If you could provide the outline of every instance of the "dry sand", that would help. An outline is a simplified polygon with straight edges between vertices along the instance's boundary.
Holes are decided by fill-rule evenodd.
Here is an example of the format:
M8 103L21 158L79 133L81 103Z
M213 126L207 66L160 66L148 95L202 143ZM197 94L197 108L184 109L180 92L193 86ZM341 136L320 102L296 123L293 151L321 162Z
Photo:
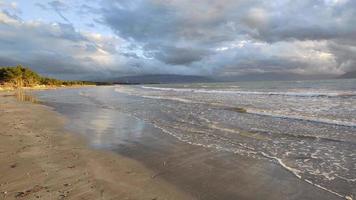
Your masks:
M146 168L138 162L113 153L89 149L84 139L65 132L62 127L66 120L47 106L25 102L17 101L10 92L0 92L0 199L127 199L193 199L192 197L160 178L154 177L155 173Z

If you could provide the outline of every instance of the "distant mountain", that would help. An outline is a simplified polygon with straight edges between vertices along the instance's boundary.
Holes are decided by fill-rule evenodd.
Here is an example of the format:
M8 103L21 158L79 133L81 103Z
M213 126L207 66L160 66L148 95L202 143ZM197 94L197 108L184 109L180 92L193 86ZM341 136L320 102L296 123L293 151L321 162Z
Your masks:
M215 82L215 80L211 78L202 76L185 75L181 75L161 74L150 74L152 75L147 75L129 76L121 77L114 79L109 82L111 82L119 84L151 84L170 83L189 83L210 82Z
M348 72L340 76L339 78L344 78L345 79L352 78L356 78L356 70L354 71Z
M334 79L339 77L332 75L304 75L292 73L255 73L233 76L226 76L208 77L204 76L184 75L160 74L141 75L127 76L109 79L104 78L103 80L93 79L87 79L90 80L94 80L98 82L107 82L117 84L150 84L173 83L188 83L211 82L218 82L253 81L273 81L306 80Z
M333 75L303 75L292 73L275 73L269 72L271 73L254 73L242 75L234 76L229 76L219 77L218 80L221 81L279 81L298 80L313 80L324 79L328 79L337 78Z

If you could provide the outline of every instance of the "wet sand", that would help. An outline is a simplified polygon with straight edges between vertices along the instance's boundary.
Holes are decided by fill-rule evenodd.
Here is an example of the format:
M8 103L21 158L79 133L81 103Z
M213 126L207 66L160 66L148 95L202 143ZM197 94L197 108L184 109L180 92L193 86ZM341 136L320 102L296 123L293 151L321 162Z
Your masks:
M62 129L66 119L46 106L26 102L18 102L11 93L3 92L0 97L0 199L121 199L194 199L174 186L161 179L152 178L154 172L146 168L140 163L122 156L108 152L89 149L84 139L69 133Z
M0 190L2 196L11 199L20 194L33 198L37 195L44 199L56 199L60 198L73 199L106 199L202 199L206 200L283 199L344 199L298 179L276 163L244 157L238 155L183 143L150 125L119 112L111 113L101 118L98 111L93 108L83 111L83 108L75 108L57 105L56 110L68 118L67 122L59 115L48 107L36 104L17 102L12 97L0 97L0 138L1 148L0 169L2 173L0 179ZM89 149L86 144L90 144L95 150ZM99 112L115 112L105 109ZM87 141L83 140L80 134L84 135ZM80 133L78 134L68 134L67 132ZM96 126L90 122L96 121ZM63 124L67 124L64 131Z
M125 156L139 161L155 172L155 177L164 179L171 183L173 183L183 190L193 195L196 199L213 200L234 200L238 199L245 200L254 200L258 199L271 200L282 200L291 199L295 200L320 199L344 199L318 188L297 178L290 172L280 166L276 163L271 163L264 160L258 160L245 157L235 154L191 145L180 142L173 138L158 132L151 132L150 136L142 138L138 141L131 141L131 145L123 145L113 150L118 153Z

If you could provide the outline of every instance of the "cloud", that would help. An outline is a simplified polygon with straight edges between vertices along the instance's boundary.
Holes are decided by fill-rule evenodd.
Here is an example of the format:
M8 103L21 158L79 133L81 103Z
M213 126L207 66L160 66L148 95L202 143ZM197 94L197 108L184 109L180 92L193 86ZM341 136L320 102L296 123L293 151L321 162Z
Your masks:
M18 4L15 2L7 2L1 1L0 4L0 8L6 8L16 10L18 9Z
M0 44L1 48L0 57L0 61L1 65L14 65L21 64L29 66L42 74L66 79L89 78L93 79L100 78L109 78L134 74L148 74L153 72L186 74L197 73L185 66L178 66L174 69L158 60L152 59L145 59L140 55L134 55L129 49L125 49L125 41L117 36L110 36L97 33L87 32L79 32L71 24L51 23L47 23L40 21L29 21L25 22L11 17L4 12L0 12Z
M208 56L212 43L218 43L222 41L226 41L232 38L230 35L226 34L218 28L214 31L214 26L219 24L222 19L224 10L210 6L206 3L202 3L196 4L196 9L201 4L208 8L213 16L209 15L203 10L205 14L197 14L200 12L189 9L191 5L190 1L119 1L107 1L103 10L103 22L112 28L115 33L124 39L132 41L137 44L144 46L147 53L152 55L157 59L171 65L182 64L188 64L203 59L203 57ZM215 3L219 6L224 6L224 3ZM220 26L226 26L224 23Z
M338 69L345 72L354 71L356 71L356 45L339 43L337 42L331 42L329 45L330 50L336 58L337 66Z
M49 24L38 21L25 22L12 18L4 13L0 13L0 45L2 50L0 56L4 64L22 64L29 65L44 74L51 74L68 75L77 73L77 75L88 73L99 72L104 73L100 70L111 69L115 68L112 53L112 48L109 44L119 42L113 37L106 37L89 33L88 34L77 32L71 25L65 24L53 23Z
M11 56L15 60L37 66L44 72L53 73L72 74L91 74L96 75L98 71L106 71L107 76L115 76L131 74L145 74L160 73L206 75L217 76L254 73L280 72L306 74L339 74L356 69L356 25L353 21L356 17L356 1L348 0L320 0L316 1L302 0L298 1L286 0L269 1L255 0L216 0L202 1L180 0L103 0L99 3L92 1L88 2L55 0L48 3L36 4L39 9L52 9L63 19L62 23L22 20L20 14L6 11L0 12L0 33L1 57L4 63L15 62L4 58ZM49 67L51 59L56 67ZM80 20L85 16L92 20ZM84 27L91 31L80 31Z
M69 6L62 1L57 0L53 1L52 1L47 4L66 22L70 24L72 23L64 16L62 12L63 12L69 8Z
M240 0L236 1L228 0L199 1L177 0L146 0L122 1L106 0L102 12L102 22L109 26L117 35L133 43L143 46L146 54L169 65L184 65L188 67L201 68L201 73L244 73L252 71L266 72L280 70L309 74L325 74L330 73L339 74L351 69L354 64L353 47L341 46L337 44L340 39L355 43L356 25L353 21L356 17L356 3L352 1L314 1L302 0L297 2L289 0L281 1ZM257 47L253 44L262 44Z
M302 0L297 2L293 1L277 1L277 3L262 4L263 11L252 13L252 17L258 17L263 20L262 26L261 24L255 25L254 20L246 20L245 23L250 29L250 35L253 37L264 41L273 42L292 39L299 40L320 40L352 37L356 32L356 26L353 20L356 16L356 5L355 1L343 1L343 3L329 3L332 1L314 1Z
M40 3L36 2L38 3L33 4L43 10L48 10L49 8L48 9L47 5Z
M204 49L181 48L180 48L165 46L163 46L158 48L156 53L154 54L155 58L165 63L173 65L188 65L194 62L202 60L205 56L210 55L208 54L212 53Z

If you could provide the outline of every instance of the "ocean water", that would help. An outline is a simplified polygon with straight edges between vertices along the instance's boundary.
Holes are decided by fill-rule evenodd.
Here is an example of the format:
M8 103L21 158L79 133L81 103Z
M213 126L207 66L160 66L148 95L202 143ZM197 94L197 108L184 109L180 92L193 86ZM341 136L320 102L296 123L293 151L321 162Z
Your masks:
M113 112L119 112L144 121L181 141L194 145L230 152L255 159L260 159L276 163L291 173L297 178L336 195L348 199L355 199L356 195L356 79L344 80L261 82L211 83L189 84L135 85L119 85L111 87L99 87L38 92L37 96L43 101L53 105L66 107L70 104L72 109L80 109L84 107L96 107ZM103 119L97 123L96 129L104 128L107 120ZM111 145L102 143L98 142L97 145Z

